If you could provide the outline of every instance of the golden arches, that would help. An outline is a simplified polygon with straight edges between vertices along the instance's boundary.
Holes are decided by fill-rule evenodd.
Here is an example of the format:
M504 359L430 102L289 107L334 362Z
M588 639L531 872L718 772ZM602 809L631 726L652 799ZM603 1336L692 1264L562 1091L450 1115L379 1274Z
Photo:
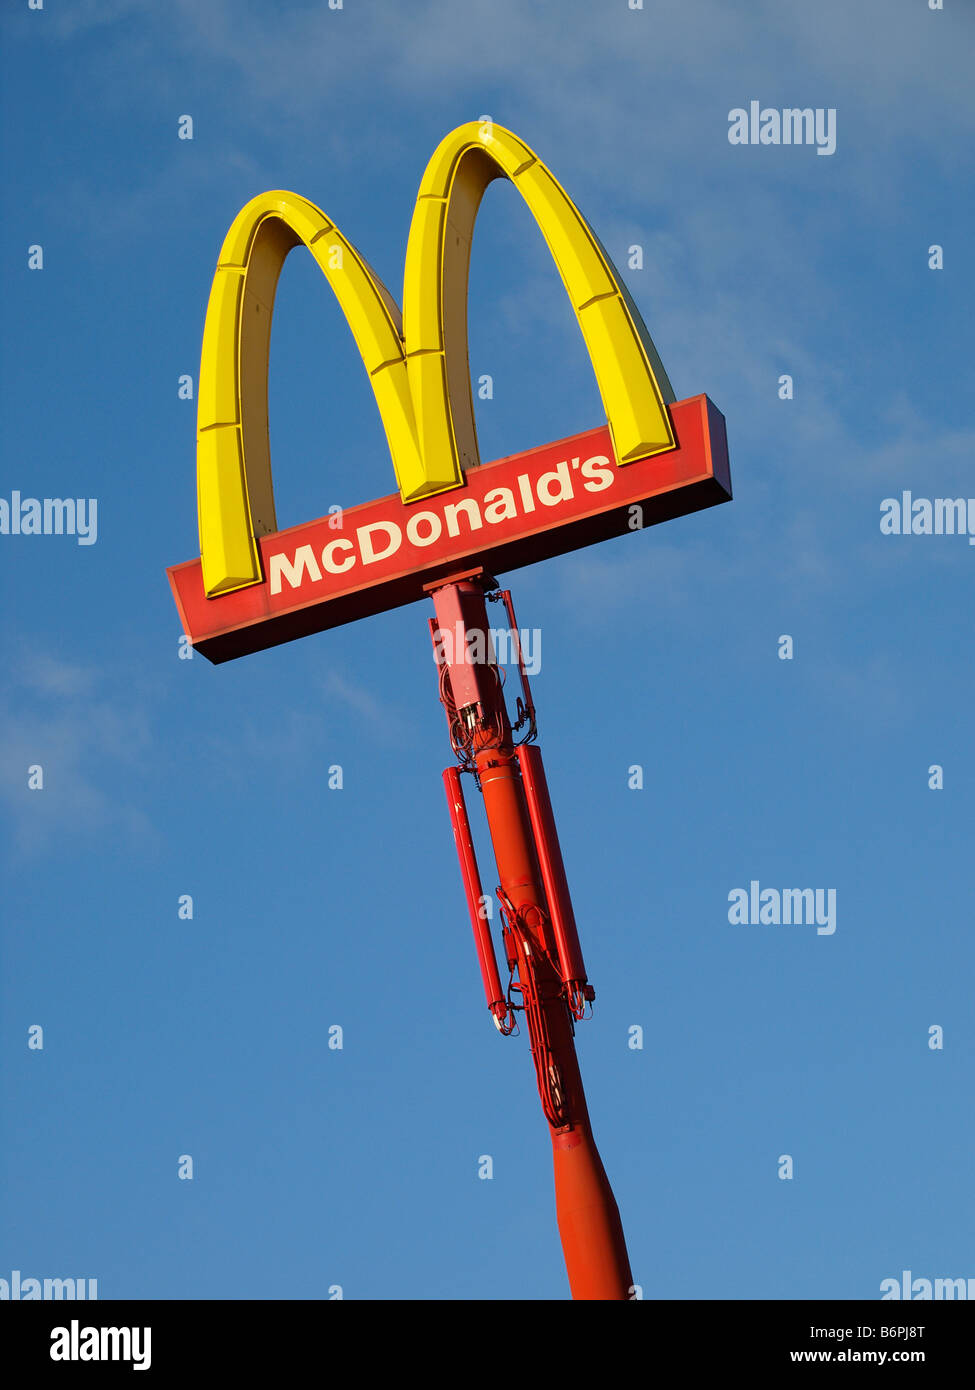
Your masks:
M491 123L469 122L443 139L430 161L420 186L408 241L403 305L408 367L422 455L454 458L458 484L464 469L479 462L467 354L467 311L469 259L475 220L485 188L494 178L508 177L524 199L545 240L562 280L586 341L620 464L673 448L675 441L666 405L675 397L647 330L595 234L551 172L517 136Z
M514 134L491 124L470 123L449 134L435 151L421 182L407 247L403 312L357 251L317 206L293 193L274 191L253 199L239 212L224 241L208 304L200 372L197 443L199 524L204 587L209 597L262 582L258 537L276 530L267 422L268 356L274 297L284 259L292 248L304 243L322 269L347 319L373 387L404 503L463 484L464 470L479 463L467 352L467 299L470 246L478 207L488 182L508 176L526 201L557 265L586 341L620 464L676 446L666 405L675 398L647 330L596 236L545 165Z

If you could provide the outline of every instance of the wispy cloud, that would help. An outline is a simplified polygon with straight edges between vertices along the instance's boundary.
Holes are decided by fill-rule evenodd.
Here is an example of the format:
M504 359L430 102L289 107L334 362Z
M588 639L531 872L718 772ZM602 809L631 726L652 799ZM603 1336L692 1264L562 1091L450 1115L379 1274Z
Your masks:
M31 856L45 850L52 840L82 840L111 831L138 838L154 835L150 818L132 794L130 780L148 761L153 743L145 711L104 690L104 672L66 661L47 652L27 649L10 660L0 695L0 795L13 830L6 851ZM29 788L29 768L42 769L43 788Z
M270 131L304 142L312 129L319 151L386 170L400 159L406 130L416 131L418 119L435 129L480 116L488 94L518 93L513 105L490 112L500 123L516 124L567 176L588 178L602 205L627 170L627 189L634 198L666 202L679 176L705 181L738 169L758 152L727 146L727 110L755 98L771 104L838 106L842 157L828 177L853 200L872 206L899 198L897 185L876 172L886 151L912 162L920 155L948 169L975 126L968 56L975 20L971 9L936 16L911 0L822 0L814 7L755 0L749 8L749 44L741 48L742 18L722 0L631 10L624 4L528 5L522 1L372 0L331 11L324 3L298 7L249 5L235 0L182 0L161 9L145 0L90 0L47 16L49 31L64 43L97 34L101 47L87 54L105 101L150 94L173 102L175 67L182 101L203 100L216 81L230 98L239 136L266 140ZM769 162L769 178L819 187L826 159ZM864 80L863 53L872 55L868 80ZM638 105L618 99L625 93L641 94ZM829 215L809 203L809 216Z
M401 711L386 701L380 700L374 693L357 683L332 670L323 683L323 688L327 694L348 708L384 742L395 742L406 734L407 725Z

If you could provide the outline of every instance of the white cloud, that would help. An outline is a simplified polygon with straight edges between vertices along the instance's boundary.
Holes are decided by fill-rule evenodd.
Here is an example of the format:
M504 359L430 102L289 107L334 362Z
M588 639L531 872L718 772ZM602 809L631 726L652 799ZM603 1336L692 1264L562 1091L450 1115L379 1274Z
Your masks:
M11 657L4 685L0 690L0 795L13 825L12 850L30 856L50 847L52 841L82 840L109 832L139 839L155 835L148 817L133 797L131 783L146 765L153 745L146 713L123 697L103 694L104 672L66 662L44 651L26 650ZM37 764L43 769L43 789L33 790L28 787L28 769Z
M404 736L407 730L407 725L400 711L359 684L332 670L323 683L324 691L349 708L385 742L396 742Z

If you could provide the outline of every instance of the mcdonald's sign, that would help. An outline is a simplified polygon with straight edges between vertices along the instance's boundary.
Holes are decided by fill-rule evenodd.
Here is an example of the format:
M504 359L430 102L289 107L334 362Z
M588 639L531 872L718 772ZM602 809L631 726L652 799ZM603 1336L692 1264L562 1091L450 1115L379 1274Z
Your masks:
M420 185L407 244L402 312L357 250L319 208L293 192L273 191L252 199L235 218L222 247L206 314L198 395L197 469L200 557L167 571L185 631L203 655L218 663L420 599L426 586L472 566L502 572L731 499L724 419L704 394L677 402L651 337L606 251L553 174L519 138L489 121L454 129L435 150ZM493 462L481 463L476 436L467 345L468 269L474 222L487 184L501 177L510 179L524 199L554 259L586 343L606 414L606 425ZM342 308L370 379L388 442L397 492L334 515L278 531L274 505L267 419L268 352L275 290L284 259L299 244L310 250Z

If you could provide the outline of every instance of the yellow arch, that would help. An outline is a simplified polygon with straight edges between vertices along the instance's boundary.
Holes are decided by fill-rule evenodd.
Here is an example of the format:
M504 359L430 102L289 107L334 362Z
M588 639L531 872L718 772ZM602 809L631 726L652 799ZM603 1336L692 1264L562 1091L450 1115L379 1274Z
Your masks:
M239 212L224 241L208 304L200 372L197 444L198 506L204 589L209 597L262 582L258 538L276 530L267 422L268 356L274 297L284 259L293 247L304 243L322 269L347 319L371 381L390 449L396 480L404 503L463 484L465 470L479 463L468 360L467 307L470 248L478 208L486 186L495 178L510 177L528 205L558 268L587 345L620 464L676 447L666 406L675 397L645 325L595 234L546 166L514 134L489 122L457 128L438 145L421 182L407 247L403 312L357 251L315 205L293 193L274 191L253 199Z
M198 510L204 587L209 597L262 581L257 538L276 529L268 434L267 399L269 341L274 298L283 262L292 247L304 243L322 269L347 319L370 378L391 451L397 481L404 494L423 495L423 466L417 445L398 305L359 254L317 206L292 193L274 190L252 200L239 212L224 241L211 291L205 323L199 385L197 445Z
M587 345L620 464L676 447L666 404L676 399L648 331L599 240L551 172L515 134L489 122L472 122L455 129L438 146L422 179L409 236L404 287L403 318L410 383L422 456L453 459L455 484L462 482L462 470L479 462L468 361L467 312L469 259L475 220L486 185L498 177L508 177L523 197L542 234L559 271Z

